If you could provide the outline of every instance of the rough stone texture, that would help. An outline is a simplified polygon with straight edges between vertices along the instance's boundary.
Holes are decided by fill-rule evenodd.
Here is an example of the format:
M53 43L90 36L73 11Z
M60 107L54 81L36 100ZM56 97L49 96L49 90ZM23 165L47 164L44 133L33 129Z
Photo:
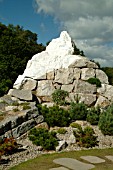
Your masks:
M74 87L74 85L72 84L68 84L70 85L62 85L61 90L64 90L68 92L72 92Z
M73 83L74 77L74 73L72 68L68 68L70 69L61 69L57 70L55 77L55 80L54 81L61 84L68 84Z
M54 80L55 76L55 75L54 71L50 71L52 72L46 73L47 80Z
M105 160L100 158L96 156L82 156L79 158L81 158L91 163L92 163L96 164L105 162Z
M32 95L31 90L27 90L21 89L23 90L15 89L10 89L8 93L8 95L10 95L18 98L23 100L30 101L32 100Z
M95 107L100 106L101 108L105 108L110 105L110 101L106 98L102 96L99 96L96 102Z
M97 67L96 63L90 61L85 57L83 57L79 60L77 60L70 64L69 67L74 68L82 68L86 67L91 68L98 68L98 65Z
M107 75L101 70L100 69L96 69L96 78L98 78L101 82L101 83L105 84L109 84Z
M65 99L69 102L73 101L74 103L77 99L78 97L79 102L83 102L84 103L88 106L91 106L95 104L96 100L96 95L94 94L90 94L76 93L69 93L69 97L68 97Z
M107 155L109 156L105 156L106 158L113 162L113 156L111 155Z
M25 79L21 88L22 88L26 90L34 90L35 89L37 85L37 81L32 79Z
M45 122L43 122L39 124L34 127L38 129L39 128L43 128L49 130L49 127L47 123Z
M112 102L113 102L113 86L111 85L107 85L106 88L106 90L104 94L102 95L107 98Z
M96 95L94 94L84 94L80 93L82 94L79 93L78 96L80 99L79 101L84 103L88 106L93 106L95 104L96 100Z
M77 80L81 78L81 69L79 68L74 68L73 72L74 71L73 73L74 75L74 79Z
M23 123L19 126L16 128L12 130L12 134L14 138L18 138L20 136L25 133L32 128L35 127L36 123L34 120L35 119L32 119L28 121Z
M67 144L65 140L61 141L59 141L59 144L56 148L56 150L57 152L62 150L66 148Z
M52 84L52 80L43 80L38 82L38 87L36 91L36 96L49 96L54 92L54 88Z
M80 80L75 80L74 83L75 88L74 86L74 92L77 93L89 94L93 94L96 93L96 89L97 91L96 86L96 85L89 84L88 82Z
M71 169L74 170L88 170L94 168L95 166L91 164L84 163L75 159L71 158L61 158L53 160L54 163L58 164Z
M92 68L83 68L82 70L81 79L84 80L88 80L90 78L94 78L95 76L95 70Z

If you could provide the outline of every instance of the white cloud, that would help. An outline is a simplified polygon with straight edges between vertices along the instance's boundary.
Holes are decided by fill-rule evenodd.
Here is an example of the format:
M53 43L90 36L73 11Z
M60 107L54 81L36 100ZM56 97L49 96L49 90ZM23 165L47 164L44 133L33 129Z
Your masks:
M54 18L60 20L63 29L65 28L70 34L75 41L76 45L82 50L84 51L87 56L91 59L94 59L104 66L112 66L113 68L113 0L61 0L35 0L37 4L37 12L41 14L41 12L45 14L54 16Z

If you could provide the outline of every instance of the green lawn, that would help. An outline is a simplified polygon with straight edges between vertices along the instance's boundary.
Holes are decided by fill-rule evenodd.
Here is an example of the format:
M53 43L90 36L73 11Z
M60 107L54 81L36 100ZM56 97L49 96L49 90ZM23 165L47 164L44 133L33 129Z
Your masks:
M48 154L39 156L36 158L25 162L20 164L19 165L9 169L12 170L49 170L50 168L54 168L60 166L53 163L53 161L54 159L59 158L64 158L68 157L71 158L75 158L81 161L80 156L87 155L97 156L101 158L105 159L105 163L97 164L96 163L96 167L92 170L113 170L113 162L112 162L106 158L104 157L107 155L113 155L113 148L109 149L98 149L78 151L64 152L60 153ZM83 161L87 163L89 162L85 161Z

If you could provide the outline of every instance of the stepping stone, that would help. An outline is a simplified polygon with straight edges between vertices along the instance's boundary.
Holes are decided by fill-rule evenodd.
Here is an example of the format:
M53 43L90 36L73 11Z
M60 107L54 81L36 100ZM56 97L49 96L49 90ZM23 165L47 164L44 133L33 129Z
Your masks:
M100 158L96 156L83 156L79 157L91 163L98 164L96 163L101 163L105 162L105 160Z
M48 170L70 170L64 167L57 167L59 168L54 168Z
M85 163L82 162L72 158L61 158L53 160L54 163L61 165L68 168L72 170L89 170L95 167L94 165Z
M113 156L111 155L107 156L105 156L105 157L113 162Z

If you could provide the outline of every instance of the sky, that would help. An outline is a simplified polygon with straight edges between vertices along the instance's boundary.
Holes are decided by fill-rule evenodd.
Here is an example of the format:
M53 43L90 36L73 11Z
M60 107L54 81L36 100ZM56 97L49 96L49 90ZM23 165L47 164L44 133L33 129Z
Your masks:
M46 44L46 43L54 38L59 37L60 32L64 30L68 31L70 35L75 42L76 46L81 50L83 50L85 54L88 58L99 62L101 66L113 67L113 0L0 0L0 22L6 25L10 24L23 26L24 29L27 29L35 33L37 33L38 37L38 43Z

